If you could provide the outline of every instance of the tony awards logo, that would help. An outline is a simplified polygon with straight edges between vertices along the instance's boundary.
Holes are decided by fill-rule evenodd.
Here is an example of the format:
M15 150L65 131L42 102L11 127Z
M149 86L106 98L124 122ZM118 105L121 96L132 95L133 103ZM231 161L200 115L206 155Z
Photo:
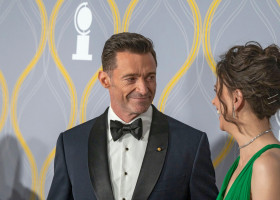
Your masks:
M72 55L72 60L92 60L92 56L89 52L89 35L90 31L89 29L92 22L92 14L90 10L87 6L88 6L88 2L83 2L77 7L74 18L74 24L76 29L79 34L78 36L77 34L77 40L76 53Z

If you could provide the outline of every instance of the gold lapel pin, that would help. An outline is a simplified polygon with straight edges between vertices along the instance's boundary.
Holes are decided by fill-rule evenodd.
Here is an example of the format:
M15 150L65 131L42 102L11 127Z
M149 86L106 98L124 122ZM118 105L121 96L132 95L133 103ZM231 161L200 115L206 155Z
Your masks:
M157 150L158 152L162 151L162 148L158 147Z

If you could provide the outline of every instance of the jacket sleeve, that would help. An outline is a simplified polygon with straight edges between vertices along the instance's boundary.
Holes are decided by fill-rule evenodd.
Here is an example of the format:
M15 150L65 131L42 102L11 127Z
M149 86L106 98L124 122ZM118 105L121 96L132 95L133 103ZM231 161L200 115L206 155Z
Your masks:
M205 133L203 133L198 148L195 158L190 181L190 195L192 200L215 200L218 194L218 190L216 186L215 175L214 167L213 167L211 159L209 144L207 136Z
M47 199L48 200L70 200L74 199L72 195L71 183L68 174L68 172L65 157L64 147L63 138L63 134L60 134L57 141L55 158L54 163L54 175L50 189Z

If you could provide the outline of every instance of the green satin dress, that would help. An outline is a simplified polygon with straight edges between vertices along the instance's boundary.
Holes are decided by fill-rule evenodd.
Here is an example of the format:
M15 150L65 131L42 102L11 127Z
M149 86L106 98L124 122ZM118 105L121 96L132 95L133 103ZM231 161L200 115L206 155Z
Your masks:
M218 196L216 200L250 200L251 196L251 180L254 161L264 152L269 149L274 148L280 148L280 145L276 144L272 144L264 147L255 154L254 155L248 162L237 177L233 184L232 185L225 198L224 197L227 187L232 175L236 169L238 165L240 157L238 157L229 170L224 180L220 191Z

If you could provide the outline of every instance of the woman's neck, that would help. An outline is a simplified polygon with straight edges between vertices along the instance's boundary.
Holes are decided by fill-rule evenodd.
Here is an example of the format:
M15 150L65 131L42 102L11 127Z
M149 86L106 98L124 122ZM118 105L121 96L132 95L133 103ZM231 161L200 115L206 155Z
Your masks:
M272 132L267 130L270 130L270 124L268 119L266 118L262 119L258 119L255 115L251 114L252 115L243 116L241 119L241 115L238 121L241 123L238 123L239 129L238 127L232 128L231 134L232 134L238 144L239 147L241 147L240 152L240 165L245 164L248 162L248 161L255 153L268 144L275 143L279 143L277 139L274 136Z

